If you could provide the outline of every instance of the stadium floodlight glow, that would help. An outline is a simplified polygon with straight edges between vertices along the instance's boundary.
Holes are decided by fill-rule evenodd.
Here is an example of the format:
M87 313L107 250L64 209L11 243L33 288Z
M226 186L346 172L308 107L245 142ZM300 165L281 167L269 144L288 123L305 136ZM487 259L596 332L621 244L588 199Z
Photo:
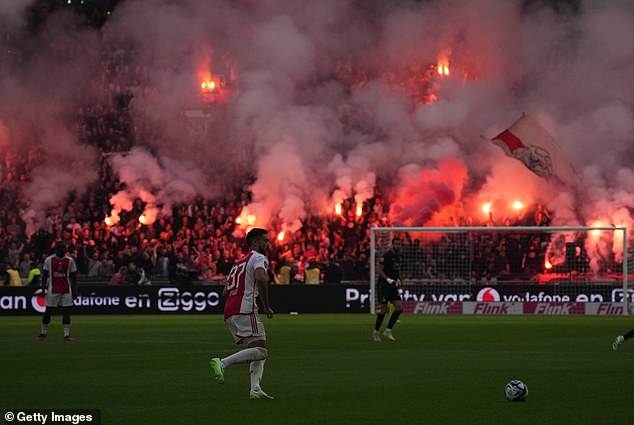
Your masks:
M628 287L628 251L627 230L625 226L477 226L469 227L371 227L369 304L371 313L375 314L377 307L377 262L390 247L392 238L398 236L403 240L401 274L403 301L416 303L462 301L469 303L488 301L514 302L528 308L535 302L568 303L570 308L580 307L589 314L600 305L603 312L611 311L615 314L630 314L630 303L634 294L634 289ZM492 298L479 300L479 289L496 289L505 285L508 297L504 298L499 294ZM507 257L501 259L503 267L497 269L500 251L504 251ZM509 253L512 248L516 250L510 254L515 256L513 270ZM527 288L519 293L514 287ZM449 294L453 299L439 298ZM529 248L535 250L530 256Z

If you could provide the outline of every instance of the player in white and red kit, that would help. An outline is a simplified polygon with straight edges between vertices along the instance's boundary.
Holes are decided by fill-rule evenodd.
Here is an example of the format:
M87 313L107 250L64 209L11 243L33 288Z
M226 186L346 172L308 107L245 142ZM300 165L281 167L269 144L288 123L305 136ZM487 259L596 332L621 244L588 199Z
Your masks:
M210 364L219 383L224 383L224 370L233 364L250 363L251 381L250 399L273 399L261 389L260 382L263 374L264 362L268 355L265 330L259 315L256 300L259 296L264 311L269 319L273 317L273 311L270 306L268 294L269 275L268 270L269 264L266 255L270 247L270 241L267 229L255 228L249 231L246 236L246 241L250 251L233 265L228 277L223 293L225 297L224 318L237 345L243 343L248 344L246 348L224 358L212 358Z
M37 340L42 341L46 338L48 326L51 319L51 310L61 306L63 316L64 340L69 341L75 340L70 335L70 309L73 304L73 294L76 289L76 281L77 269L76 264L73 258L66 255L66 247L62 242L58 242L55 246L55 254L51 255L45 259L43 267L42 280L42 284L46 291L46 305L44 314L42 320L42 326L40 335L38 335Z

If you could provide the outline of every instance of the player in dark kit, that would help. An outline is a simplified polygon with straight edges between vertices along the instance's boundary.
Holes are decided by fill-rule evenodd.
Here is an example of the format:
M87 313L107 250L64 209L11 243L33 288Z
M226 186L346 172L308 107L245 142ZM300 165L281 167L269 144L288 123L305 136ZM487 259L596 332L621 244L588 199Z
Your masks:
M374 342L380 342L380 329L388 310L388 301L393 304L394 310L390 317L388 324L383 336L390 341L395 341L392 330L398 319L403 309L402 302L398 288L400 285L400 274L402 259L401 246L402 248L402 242L400 238L396 237L392 239L392 247L380 258L377 269L379 277L378 284L378 295L381 305L377 315L373 337Z

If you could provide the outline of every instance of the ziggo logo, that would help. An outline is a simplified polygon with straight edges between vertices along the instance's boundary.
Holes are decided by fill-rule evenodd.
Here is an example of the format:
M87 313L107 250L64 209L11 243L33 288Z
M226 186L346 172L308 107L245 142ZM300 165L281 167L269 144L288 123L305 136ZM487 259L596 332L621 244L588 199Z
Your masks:
M186 291L181 292L179 288L161 288L158 292L158 310L167 312L196 310L197 311L203 311L208 307L217 307L220 303L220 293L216 291L211 291L207 293L202 291L198 291L194 292Z

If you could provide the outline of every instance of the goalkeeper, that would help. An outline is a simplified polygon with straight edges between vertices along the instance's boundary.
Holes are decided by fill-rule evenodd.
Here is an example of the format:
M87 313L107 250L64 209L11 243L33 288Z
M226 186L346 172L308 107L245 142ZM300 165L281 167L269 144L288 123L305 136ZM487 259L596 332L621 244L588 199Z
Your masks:
M387 327L383 334L385 338L391 341L395 341L392 330L398 319L403 309L402 302L398 288L400 285L400 274L402 259L402 240L397 237L393 237L391 244L391 248L387 250L379 260L377 267L379 277L378 284L378 298L380 301L380 309L377 313L375 328L373 334L373 339L376 343L381 341L380 332L381 327L388 310L388 301L393 304L394 310L391 314Z

